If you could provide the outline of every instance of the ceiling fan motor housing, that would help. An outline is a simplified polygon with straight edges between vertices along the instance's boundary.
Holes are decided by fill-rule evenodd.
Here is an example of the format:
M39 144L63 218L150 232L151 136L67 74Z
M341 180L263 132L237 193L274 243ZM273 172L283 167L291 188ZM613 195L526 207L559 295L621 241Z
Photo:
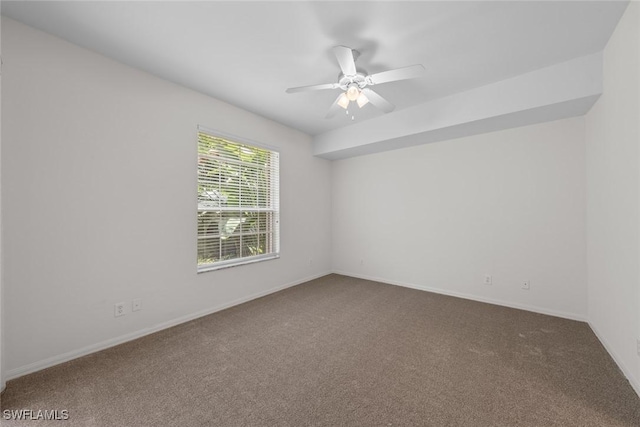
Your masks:
M367 75L361 72L359 72L354 75L350 76L345 76L344 74L340 74L338 83L340 88L345 91L348 89L349 85L353 83L357 84L360 89L364 88L370 83L367 79Z

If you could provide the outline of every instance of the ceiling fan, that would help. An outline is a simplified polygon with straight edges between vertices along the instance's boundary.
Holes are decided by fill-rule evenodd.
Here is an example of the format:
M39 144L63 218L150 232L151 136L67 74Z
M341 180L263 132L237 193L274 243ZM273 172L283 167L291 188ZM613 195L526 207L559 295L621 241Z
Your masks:
M343 46L335 46L333 50L342 72L339 76L337 83L332 83L290 88L285 91L289 93L331 89L338 89L342 91L330 108L326 118L331 118L342 108L346 110L351 102L356 102L360 108L369 103L387 113L392 111L396 107L369 87L378 84L414 78L421 76L425 69L422 65L415 65L381 72L369 75L365 72L356 70L355 60L360 55L356 50Z

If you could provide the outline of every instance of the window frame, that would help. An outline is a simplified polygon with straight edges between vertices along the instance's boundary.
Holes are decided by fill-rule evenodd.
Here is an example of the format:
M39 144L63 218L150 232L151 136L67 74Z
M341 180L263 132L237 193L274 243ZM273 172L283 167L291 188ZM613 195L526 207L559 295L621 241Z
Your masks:
M213 271L280 258L280 187L279 183L280 167L280 150L276 147L249 139L217 130L198 125L196 134L197 148L199 148L199 134L202 133L214 138L222 139L233 144L243 145L263 150L267 150L276 155L278 162L276 170L276 176L272 176L268 187L271 188L277 184L276 199L274 205L271 209L265 209L264 212L273 212L273 217L272 232L267 234L268 239L270 234L273 240L271 244L275 246L271 253L240 257L226 260L222 260L207 264L200 265L196 259L197 274ZM196 197L198 197L197 187L200 183L200 175L196 166ZM198 251L198 243L200 235L196 226L196 251ZM200 154L198 149L197 156L197 167L199 164ZM202 211L198 205L196 211L196 216ZM242 211L242 207L238 207L237 211ZM227 211L236 211L231 209L227 209Z

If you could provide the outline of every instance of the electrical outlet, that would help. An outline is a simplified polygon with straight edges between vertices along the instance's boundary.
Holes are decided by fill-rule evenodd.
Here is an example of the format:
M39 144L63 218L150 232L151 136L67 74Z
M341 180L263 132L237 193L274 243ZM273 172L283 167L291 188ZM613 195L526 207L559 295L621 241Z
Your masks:
M640 339L637 339L637 353L639 357L640 355Z
M114 316L117 317L122 316L126 314L125 307L125 303L123 302L119 303L116 303L114 306Z
M490 275L485 275L484 278L484 284L487 285L491 285L492 283L492 276Z
M523 282L522 283L522 289L525 290L529 290L530 288L530 281L525 281Z
M311 257L309 260L309 264L310 266L313 265L313 260Z
M142 309L142 300L140 299L134 299L132 302L132 311L138 311Z

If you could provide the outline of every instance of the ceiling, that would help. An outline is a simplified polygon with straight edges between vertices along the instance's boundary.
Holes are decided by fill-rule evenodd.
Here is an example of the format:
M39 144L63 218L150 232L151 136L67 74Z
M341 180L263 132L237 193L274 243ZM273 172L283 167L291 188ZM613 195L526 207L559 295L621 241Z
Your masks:
M451 2L416 1L412 2L163 2L25 2L2 1L2 14L127 64L313 135L375 118L383 114L369 104L355 112L355 120L341 114L331 119L324 118L338 91L328 91L285 94L288 87L335 82L340 70L330 49L336 45L345 45L360 51L357 66L371 73L422 63L426 69L424 77L376 86L376 90L400 110L574 58L602 50L627 5L626 1Z

